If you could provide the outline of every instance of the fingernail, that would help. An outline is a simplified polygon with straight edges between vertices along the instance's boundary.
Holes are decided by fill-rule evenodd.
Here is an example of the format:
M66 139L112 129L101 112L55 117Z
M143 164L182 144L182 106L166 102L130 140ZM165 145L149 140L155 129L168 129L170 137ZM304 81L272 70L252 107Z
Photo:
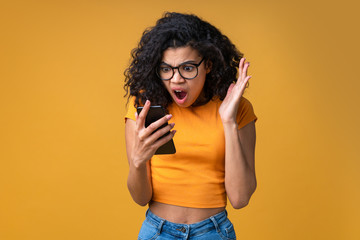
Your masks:
M172 129L175 125L175 123L170 123Z
M173 115L169 114L167 115L166 116L166 117L168 120L172 118L172 116Z

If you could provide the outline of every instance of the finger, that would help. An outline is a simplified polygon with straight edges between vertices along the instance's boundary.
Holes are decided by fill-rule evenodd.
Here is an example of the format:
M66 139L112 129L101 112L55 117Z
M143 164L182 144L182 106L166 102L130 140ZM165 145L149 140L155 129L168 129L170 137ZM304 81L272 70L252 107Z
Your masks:
M153 146L156 142L160 138L168 133L173 128L175 124L173 123L172 123L158 130L154 133L153 134L148 136L144 138L143 139L144 145L149 146Z
M146 128L146 133L147 135L151 135L153 132L164 124L165 124L173 117L171 116L173 115L169 114L152 123Z
M138 114L139 113L135 112L135 120L139 119L138 118Z
M166 134L174 127L175 123L172 123L158 130L150 136L149 135L148 141L149 139L149 143L153 143L157 141L160 138Z
M241 97L243 93L245 88L248 81L251 77L252 76L247 76L243 81L239 81L239 83L236 83L236 85L232 91L234 92L233 96L235 97L233 98L240 99L240 97Z
M164 144L171 140L174 136L176 132L176 130L172 130L174 131L171 131L169 135L165 136L166 137L162 138L155 142L156 143L152 146L156 147L154 148L157 149L163 145Z
M242 74L242 79L245 79L246 78L248 69L250 65L250 62L248 62L244 64L244 68Z
M229 95L230 94L232 90L235 85L234 83L231 83L227 91L227 95Z
M146 100L146 101L143 108L138 116L138 118L136 122L137 127L139 128L143 128L145 125L145 120L147 115L150 108L150 104L151 104L149 100Z
M241 92L243 92L245 88L247 83L252 76L247 76L244 80L241 86Z
M240 62L239 63L239 77L242 76L243 69L244 63L246 59L247 58L241 58Z

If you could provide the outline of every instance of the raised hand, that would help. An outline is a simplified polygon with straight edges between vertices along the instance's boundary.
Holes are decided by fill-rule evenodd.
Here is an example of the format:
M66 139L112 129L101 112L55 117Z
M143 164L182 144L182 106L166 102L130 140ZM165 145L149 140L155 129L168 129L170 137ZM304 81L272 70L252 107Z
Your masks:
M247 71L250 64L249 62L245 62L246 60L245 58L241 58L239 65L239 76L236 83L232 83L229 87L227 93L227 94L221 105L219 109L219 113L223 123L235 123L236 121L236 117L240 101L245 88L248 81L251 77L252 76L247 76Z

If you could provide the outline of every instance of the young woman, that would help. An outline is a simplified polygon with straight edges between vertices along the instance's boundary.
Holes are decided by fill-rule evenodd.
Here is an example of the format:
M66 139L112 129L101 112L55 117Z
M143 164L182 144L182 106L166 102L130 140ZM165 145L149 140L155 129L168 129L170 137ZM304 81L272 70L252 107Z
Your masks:
M255 121L257 120L250 102L242 96L250 78L247 74L249 63L230 41L218 29L194 15L175 13L166 13L163 18L159 19L155 26L145 31L137 48L132 51L132 61L126 72L125 88L131 99L126 117L125 129L127 154L129 165L128 188L133 200L141 206L150 205L139 234L139 239L236 239L233 226L227 217L226 207L227 197L234 208L239 209L246 206L256 187L254 160L255 144ZM169 114L145 128L145 119L151 105L162 105ZM154 155L157 149L173 138L177 153L165 155ZM136 106L144 106L140 114L136 113ZM167 126L155 132L157 128L168 122ZM170 131L169 135L159 138Z

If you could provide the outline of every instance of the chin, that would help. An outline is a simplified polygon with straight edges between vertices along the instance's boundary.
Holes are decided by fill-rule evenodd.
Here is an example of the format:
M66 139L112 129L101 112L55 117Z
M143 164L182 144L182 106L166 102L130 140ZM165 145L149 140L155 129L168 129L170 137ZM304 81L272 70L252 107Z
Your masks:
M176 104L177 105L180 107L187 108L185 107L189 107L193 104L189 104L185 103L180 104L175 101L174 101Z
M173 99L174 103L180 107L184 107L184 108L192 106L194 102L188 101L183 102L183 103L178 102L176 99Z

